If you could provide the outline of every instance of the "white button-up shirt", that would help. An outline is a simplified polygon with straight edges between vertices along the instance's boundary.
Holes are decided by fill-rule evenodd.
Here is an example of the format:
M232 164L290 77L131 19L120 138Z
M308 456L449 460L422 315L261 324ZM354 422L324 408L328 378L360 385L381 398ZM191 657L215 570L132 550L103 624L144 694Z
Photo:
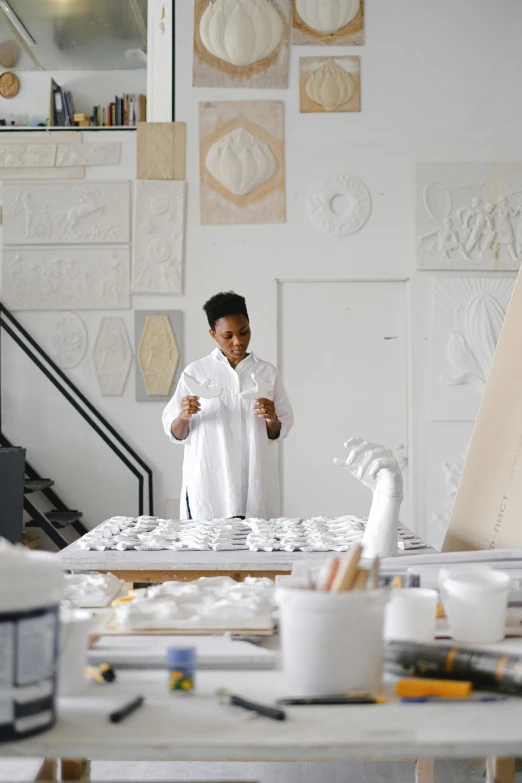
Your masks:
M173 442L185 446L180 519L192 518L211 519L241 516L269 519L280 516L280 505L278 464L278 442L285 438L293 425L293 412L279 373L274 366L251 353L233 369L220 349L216 348L211 354L189 365L185 371L200 382L210 378L211 385L222 388L221 397L200 400L201 411L191 418L188 438L180 442L172 435L171 426L180 413L182 399L190 394L182 376L173 397L164 410L162 418L165 432ZM239 394L254 387L253 374L257 380L262 379L273 387L273 393L264 395L274 401L277 415L281 423L281 431L277 440L270 440L267 433L266 421L253 413L254 401L242 399Z

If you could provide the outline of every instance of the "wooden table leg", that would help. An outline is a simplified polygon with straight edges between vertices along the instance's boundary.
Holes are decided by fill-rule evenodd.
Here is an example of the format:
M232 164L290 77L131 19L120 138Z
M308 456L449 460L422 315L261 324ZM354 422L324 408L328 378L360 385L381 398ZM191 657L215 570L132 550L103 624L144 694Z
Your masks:
M433 783L434 779L434 759L416 759L416 772L415 779L416 783Z
M57 759L44 759L41 765L35 778L35 781L44 781L47 783L54 783L57 779Z
M61 781L82 781L82 783L88 783L90 780L90 767L89 762L85 759L61 759Z
M504 758L490 757L487 759L486 772L486 777L487 783L514 783L515 777L515 758Z

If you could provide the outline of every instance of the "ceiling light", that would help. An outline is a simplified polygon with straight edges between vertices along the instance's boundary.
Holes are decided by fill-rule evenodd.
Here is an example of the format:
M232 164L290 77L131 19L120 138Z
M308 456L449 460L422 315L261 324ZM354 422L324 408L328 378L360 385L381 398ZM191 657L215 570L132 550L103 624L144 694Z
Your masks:
M7 19L27 45L32 47L37 45L35 40L31 35L25 26L6 0L0 0L0 8L4 13Z

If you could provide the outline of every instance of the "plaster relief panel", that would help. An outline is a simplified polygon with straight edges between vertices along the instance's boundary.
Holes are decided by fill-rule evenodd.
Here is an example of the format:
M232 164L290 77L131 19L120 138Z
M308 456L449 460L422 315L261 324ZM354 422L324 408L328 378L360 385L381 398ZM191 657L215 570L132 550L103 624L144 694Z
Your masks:
M300 58L300 109L301 113L346 112L360 112L360 57L339 57L335 58L323 57Z
M11 310L51 310L71 308L78 310L124 309L130 308L130 254L128 248L94 247L69 248L55 247L41 248L3 248L2 298Z
M293 0L293 43L297 45L364 45L364 0Z
M283 104L280 100L261 102L224 102L200 104L200 165L201 187L201 219L203 224L232 223L276 223L285 221L284 142Z
M426 269L485 270L519 269L522 258L522 163L426 163L417 165L417 251L418 267Z
M130 239L130 207L128 182L36 183L21 184L12 182L3 186L3 245L30 245L59 244L128 243Z
M182 293L185 202L185 191L186 187L185 182L137 180L136 188L133 257L132 290L136 293Z
M57 365L63 369L71 369L78 365L84 357L87 347L87 332L84 322L76 313L70 312L58 313L53 317L47 330L46 340L47 352Z
M370 194L365 184L359 179L352 175L338 175L325 180L310 191L308 201L308 210L310 219L315 228L332 236L344 236L352 234L360 230L366 223L370 217L372 205Z
M291 0L196 0L195 6L193 86L216 87L287 88L288 84Z
M101 322L93 352L93 360L100 389L102 396L119 396L123 394L132 362L133 355L127 330L123 319L119 317L104 317Z
M54 167L50 168L15 168L0 168L0 181L13 180L60 180L83 179L85 176L85 168L81 167L61 168Z
M55 165L57 148L55 144L20 144L9 143L5 144L0 144L0 167L7 168L19 168L52 167Z
M181 373L182 367L181 355L182 351L183 324L181 311L135 311L136 379L136 401L163 401L170 397Z
M56 163L57 167L118 165L121 160L121 143L115 143L99 144L91 143L85 144L62 144L58 145Z
M185 180L186 164L186 124L182 122L166 122L160 123L142 122L137 125L137 179L154 180Z
M515 280L511 278L468 278L451 278L435 278L434 285L434 306L432 352L432 416L433 420L460 421L472 421L476 418L507 309L514 287Z

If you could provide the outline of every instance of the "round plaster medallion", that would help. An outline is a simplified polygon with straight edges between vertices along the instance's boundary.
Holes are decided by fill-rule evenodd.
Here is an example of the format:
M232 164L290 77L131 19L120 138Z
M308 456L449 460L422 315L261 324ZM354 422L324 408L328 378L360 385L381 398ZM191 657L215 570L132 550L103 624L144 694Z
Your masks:
M19 79L13 72L5 72L0 75L0 96L7 98L12 98L16 96L20 87Z
M308 202L308 209L311 222L319 230L334 236L343 236L352 234L360 230L366 223L370 216L372 204L369 190L361 180L352 175L338 175L325 180L310 192Z
M47 334L47 343L49 355L56 363L60 367L64 369L70 369L78 365L85 355L87 344L87 331L84 323L78 315L72 312L65 312L55 315L51 322Z

